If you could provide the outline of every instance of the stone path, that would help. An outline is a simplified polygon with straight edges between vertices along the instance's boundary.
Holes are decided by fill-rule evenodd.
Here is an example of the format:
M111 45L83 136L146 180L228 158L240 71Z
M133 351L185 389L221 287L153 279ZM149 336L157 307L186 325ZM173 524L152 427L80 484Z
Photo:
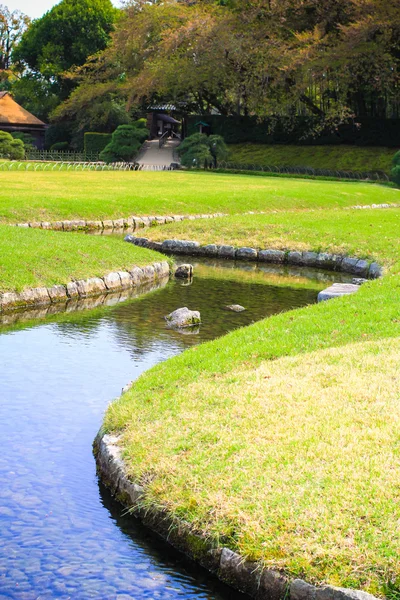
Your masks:
M140 164L146 166L156 166L160 167L164 166L169 167L171 163L178 162L176 155L174 153L179 144L179 140L169 139L167 141L162 148L159 148L159 139L154 139L156 140L147 141L144 145L143 149L137 161Z

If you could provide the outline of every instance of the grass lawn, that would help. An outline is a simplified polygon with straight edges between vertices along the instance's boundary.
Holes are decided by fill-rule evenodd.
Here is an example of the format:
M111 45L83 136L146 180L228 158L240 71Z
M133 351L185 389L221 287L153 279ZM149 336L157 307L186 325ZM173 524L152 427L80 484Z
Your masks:
M135 265L142 266L156 262L160 259L160 254L141 248L126 244L121 240L104 236L85 236L81 234L71 234L33 229L16 228L2 225L0 229L0 292L11 291L21 291L25 288L43 286L49 287L56 284L65 284L72 280L85 279L91 277L102 276L112 271L130 269Z
M334 252L381 261L383 257L388 267L396 263L400 266L400 209L390 209L305 211L300 213L290 212L282 212L271 214L232 216L219 218L212 222L212 226L205 220L185 221L147 230L145 235L155 241L161 241L168 238L194 240L204 244L232 244L239 247L248 246L261 249L270 248L285 250L304 250Z
M235 162L245 164L255 164L263 166L280 166L309 167L317 169L323 169L365 172L380 170L389 173L391 168L391 162L397 148L373 147L337 146L326 146L267 145L246 143L244 144L235 144L229 146L230 155L229 160Z
M35 221L53 221L61 219L104 219L125 217L136 214L141 215L193 214L223 212L232 214L245 212L249 210L259 211L320 208L351 206L357 204L392 203L399 200L399 191L383 186L361 183L258 177L247 175L175 172L38 172L0 172L0 223L11 223Z
M231 217L206 223L191 222L150 231L154 237L183 237L205 241L328 250L337 249L378 259L390 268L386 278L364 284L358 294L278 315L191 350L152 369L139 378L132 389L109 407L104 423L105 431L122 433L124 455L132 478L146 485L145 504L160 506L190 523L195 531L205 532L216 546L226 546L248 557L313 582L359 588L384 596L389 581L394 581L400 572L399 532L400 430L400 379L398 366L400 353L400 270L398 233L400 210L282 213L241 218Z

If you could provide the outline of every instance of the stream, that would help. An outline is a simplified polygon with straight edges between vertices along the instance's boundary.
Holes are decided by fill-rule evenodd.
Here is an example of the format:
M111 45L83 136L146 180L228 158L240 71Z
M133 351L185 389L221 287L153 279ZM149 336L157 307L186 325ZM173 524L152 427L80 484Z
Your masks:
M42 312L39 319L31 319L22 313L0 319L0 437L2 444L0 459L0 599L36 600L53 599L176 599L190 598L224 600L242 597L201 569L192 564L125 512L98 481L91 447L108 403L119 394L123 386L154 365L193 346L276 313L315 302L318 291L335 281L343 281L343 275L248 264L195 259L195 277L191 285L172 280L156 290L114 305L54 314L49 310ZM202 324L199 330L185 335L166 328L163 316L182 306L201 311ZM238 314L223 309L227 304L242 304L247 310Z

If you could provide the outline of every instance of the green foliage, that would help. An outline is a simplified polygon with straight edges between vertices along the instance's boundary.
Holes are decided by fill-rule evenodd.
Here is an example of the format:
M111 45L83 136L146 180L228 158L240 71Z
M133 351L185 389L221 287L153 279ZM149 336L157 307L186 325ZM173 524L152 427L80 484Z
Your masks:
M393 166L392 170L391 171L391 177L392 181L396 183L399 187L400 185L400 151L398 151L393 158L392 162Z
M112 140L112 135L103 133L86 132L84 135L84 152L87 154L97 154L101 153Z
M67 151L69 148L69 143L65 141L61 142L57 142L50 147L50 150L59 151Z
M59 102L59 95L60 91L59 84L53 80L49 81L37 73L28 72L16 79L12 84L12 91L14 99L27 110L42 120L48 122L50 112L56 107Z
M120 125L112 135L111 141L100 154L100 159L108 163L117 162L130 162L137 154L142 144L147 138L149 134L148 130L144 128L138 128L132 125Z
M131 123L137 128L142 129L146 129L147 127L147 119L143 118L141 118Z
M183 166L192 167L217 167L218 161L226 159L228 155L228 150L222 137L218 135L213 135L209 136L200 133L196 133L186 138L178 148L178 152Z
M49 150L55 143L62 142L66 142L71 143L72 136L72 132L73 124L66 122L61 122L52 124L47 128L45 135L45 147Z
M11 134L0 130L0 157L13 160L20 160L24 158L25 154L25 150L23 141L19 139L14 139Z
M33 150L36 148L35 145L35 140L33 136L27 133L21 132L13 132L11 134L14 139L22 141L26 150Z

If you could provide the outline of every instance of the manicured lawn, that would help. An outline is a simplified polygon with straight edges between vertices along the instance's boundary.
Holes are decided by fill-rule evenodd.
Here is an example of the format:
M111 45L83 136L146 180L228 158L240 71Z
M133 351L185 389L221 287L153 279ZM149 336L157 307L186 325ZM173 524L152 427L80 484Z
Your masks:
M145 235L156 241L172 238L198 241L203 244L232 244L239 247L248 246L262 249L271 248L286 250L303 250L336 252L369 259L378 260L384 259L388 267L396 262L400 268L400 209L390 209L305 211L301 213L281 212L274 214L231 216L213 220L211 227L208 221L187 221L167 225L161 228L153 228L146 230Z
M0 229L0 292L21 290L25 288L69 283L69 281L104 275L112 271L128 269L136 265L142 266L156 262L160 259L160 254L144 249L131 246L120 240L104 236L90 236L86 235L18 228L2 225Z
M341 146L306 146L284 145L268 145L245 143L247 144L237 144L229 146L230 153L229 160L235 162L245 164L255 164L263 166L283 166L308 167L319 169L342 170L346 171L367 172L379 170L389 173L392 159L397 148Z
M307 248L325 250L338 249L378 259L390 268L385 278L365 284L356 295L278 315L191 350L156 367L140 377L132 389L109 407L104 423L106 432L122 432L124 453L131 478L146 485L145 505L158 505L190 523L195 531L205 532L216 546L227 546L241 554L310 581L359 588L383 596L388 581L394 580L400 571L398 486L400 479L399 443L400 413L400 380L398 366L400 351L400 292L398 227L400 211L391 209L371 211L341 211L277 214L222 219L206 223L191 222L150 231L152 236L193 239L248 245Z
M60 219L102 219L126 217L134 214L145 215L190 214L223 212L233 214L249 211L303 209L351 206L355 204L390 203L399 201L399 191L382 186L364 183L317 181L209 173L157 172L18 172L0 172L0 222L9 223L36 221L52 221Z

